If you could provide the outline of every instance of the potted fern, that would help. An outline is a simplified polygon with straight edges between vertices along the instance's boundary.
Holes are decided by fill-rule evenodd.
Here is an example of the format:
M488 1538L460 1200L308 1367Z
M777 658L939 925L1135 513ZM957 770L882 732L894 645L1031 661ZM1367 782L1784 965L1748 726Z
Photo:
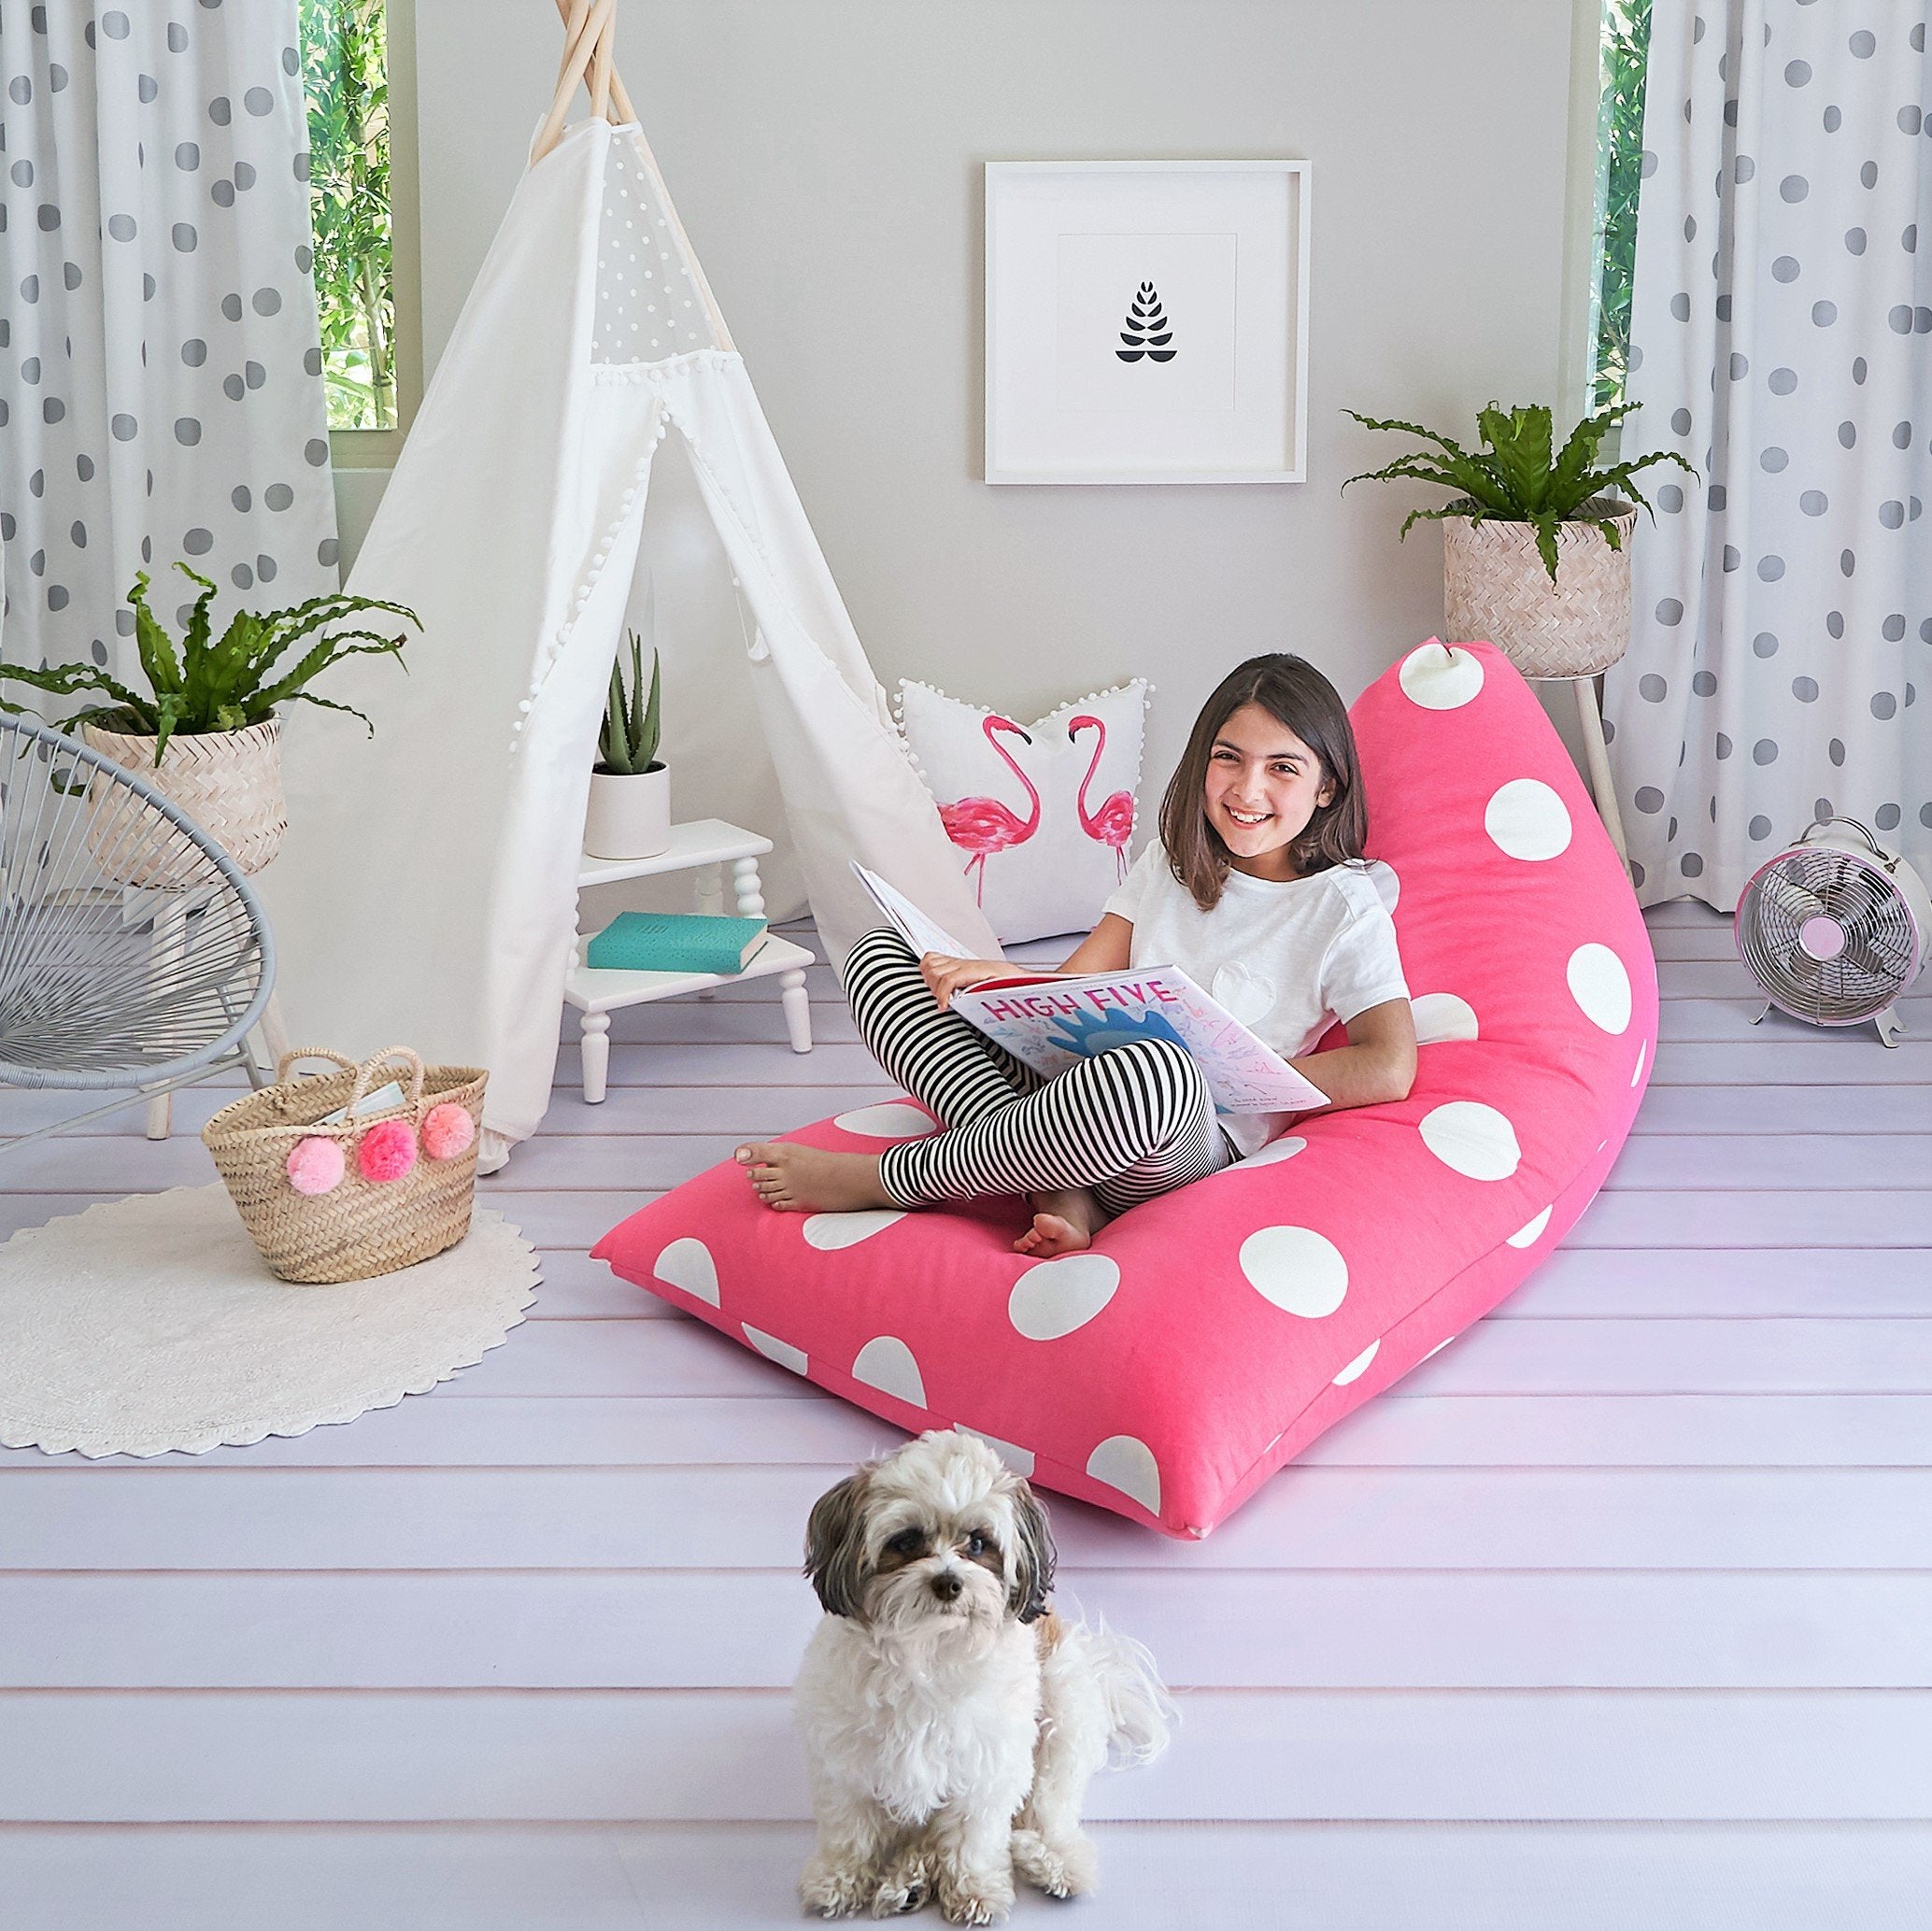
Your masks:
M1418 518L1444 522L1444 627L1448 641L1492 641L1528 676L1576 678L1594 675L1620 659L1628 644L1630 610L1629 543L1640 507L1651 507L1631 478L1652 463L1671 462L1697 476L1684 458L1667 450L1598 467L1598 452L1610 429L1640 405L1625 403L1579 420L1560 452L1554 447L1552 413L1546 406L1486 407L1477 417L1484 446L1474 451L1419 425L1345 411L1369 429L1407 433L1435 446L1344 482L1406 477L1441 485L1456 493L1442 506L1413 510L1402 522L1401 537Z
M669 847L672 832L669 773L657 757L661 736L661 667L655 648L647 697L643 677L641 639L634 631L629 633L632 674L627 689L621 660L613 662L610 689L591 780L584 839L585 853L597 859L628 859L655 856Z
M127 599L135 613L136 653L150 691L144 695L91 661L37 669L0 662L0 675L60 696L94 694L103 699L63 719L58 728L70 733L78 728L89 746L144 778L222 844L245 873L259 872L276 856L287 829L279 757L280 707L300 701L369 718L350 706L314 695L306 687L332 665L361 653L400 656L406 636L330 627L369 612L388 612L421 628L415 614L401 604L338 592L269 613L237 611L220 638L211 642L210 604L218 586L181 561L176 567L201 587L179 646L148 609L149 574L140 571ZM17 714L26 707L0 698L0 710ZM291 664L287 654L312 637Z

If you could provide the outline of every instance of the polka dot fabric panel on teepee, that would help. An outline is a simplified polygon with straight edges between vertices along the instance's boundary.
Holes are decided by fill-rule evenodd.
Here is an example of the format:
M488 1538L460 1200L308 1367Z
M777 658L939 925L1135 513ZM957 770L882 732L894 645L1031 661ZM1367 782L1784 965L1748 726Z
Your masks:
M1371 852L1392 907L1422 1042L1414 1090L1399 1103L1308 1115L1255 1157L1122 1215L1084 1254L1030 1262L1010 1250L1024 1214L1017 1200L906 1214L780 1215L761 1207L730 1162L689 1183L613 1229L593 1250L618 1271L784 1366L908 1428L957 1423L986 1434L1036 1480L1177 1536L1203 1535L1321 1432L1434 1353L1502 1299L1550 1254L1600 1187L1634 1118L1654 1053L1657 1008L1654 961L1637 903L1579 777L1532 691L1497 650L1429 642L1404 656L1353 707L1371 806ZM901 1101L852 1111L789 1136L815 1145L866 1152L936 1128L918 1108Z
M690 351L724 348L692 261L634 129L618 131L612 139L600 219L593 361L616 364L659 362Z
M1627 455L1669 449L1697 466L1698 478L1661 465L1644 473L1657 515L1634 539L1631 647L1606 680L1605 722L1641 902L1691 895L1729 913L1749 875L1816 818L1842 812L1865 822L1923 871L1932 860L1932 76L1923 0L1761 0L1727 7L1657 0L1652 22L1627 395L1642 406L1623 426Z
M7 283L0 309L0 538L5 540L7 658L19 663L92 661L138 685L127 589L143 567L155 578L151 607L170 624L196 589L170 567L178 558L218 583L217 626L234 609L294 603L338 585L337 542L312 271L307 133L296 0L132 0L125 7L9 4L0 10L0 191Z

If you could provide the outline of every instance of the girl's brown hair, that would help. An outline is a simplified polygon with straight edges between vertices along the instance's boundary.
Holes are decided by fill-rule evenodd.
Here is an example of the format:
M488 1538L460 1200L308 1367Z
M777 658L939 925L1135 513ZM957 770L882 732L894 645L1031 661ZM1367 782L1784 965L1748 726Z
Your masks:
M1328 805L1319 806L1288 850L1297 872L1305 874L1362 859L1368 833L1367 807L1354 732L1344 704L1329 681L1308 661L1286 652L1250 658L1226 677L1205 703L1162 801L1158 828L1172 873L1203 911L1213 909L1220 898L1230 865L1229 850L1208 820L1204 804L1206 774L1215 743L1230 716L1248 703L1258 704L1286 726L1314 753L1335 791Z

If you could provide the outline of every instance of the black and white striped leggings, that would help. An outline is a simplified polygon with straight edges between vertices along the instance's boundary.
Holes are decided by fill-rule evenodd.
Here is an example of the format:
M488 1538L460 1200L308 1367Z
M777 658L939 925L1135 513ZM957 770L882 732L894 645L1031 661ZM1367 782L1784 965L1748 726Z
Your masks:
M1087 1186L1110 1215L1227 1167L1234 1157L1216 1118L1205 1081L1191 1057L1172 1041L1143 1040L1084 1060L1048 1081L1022 1064L954 1013L939 1009L909 944L890 927L862 936L845 964L849 1002L864 1040L885 1069L943 1122L944 1131L889 1147L881 1159L881 1187L895 1203L909 1208L939 1201Z

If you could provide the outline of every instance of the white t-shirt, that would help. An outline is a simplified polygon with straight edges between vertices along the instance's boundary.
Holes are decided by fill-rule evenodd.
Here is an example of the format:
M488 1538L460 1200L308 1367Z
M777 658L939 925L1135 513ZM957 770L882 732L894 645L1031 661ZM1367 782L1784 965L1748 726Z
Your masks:
M1401 969L1395 928L1376 884L1380 864L1353 862L1286 881L1265 881L1231 869L1216 907L1204 913L1174 874L1158 839L1150 843L1104 909L1132 923L1129 965L1177 965L1286 1058L1305 1055L1337 1019L1345 1023L1379 1003L1411 997ZM1286 1129L1292 1114L1221 1115L1222 1126L1242 1154L1252 1153Z

